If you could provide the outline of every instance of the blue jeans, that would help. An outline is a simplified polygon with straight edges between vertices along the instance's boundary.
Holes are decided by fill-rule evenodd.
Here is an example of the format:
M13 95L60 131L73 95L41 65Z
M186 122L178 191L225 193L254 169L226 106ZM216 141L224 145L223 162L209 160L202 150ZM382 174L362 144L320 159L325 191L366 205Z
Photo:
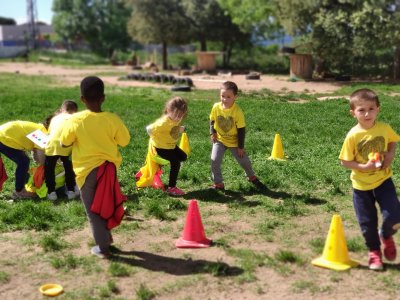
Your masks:
M367 247L371 251L380 249L380 242L379 235L386 239L393 235L397 231L393 229L393 225L400 223L400 203L397 196L395 187L391 178L389 178L376 188L368 191L364 191L353 189L353 203L356 215ZM378 215L375 203L376 201L380 208L383 222L379 233L378 230Z
M30 160L26 154L25 151L12 148L0 143L0 153L4 154L7 157L11 160L16 163L17 167L15 173L15 189L17 192L21 191L24 187L29 178L29 172L28 174L29 168Z

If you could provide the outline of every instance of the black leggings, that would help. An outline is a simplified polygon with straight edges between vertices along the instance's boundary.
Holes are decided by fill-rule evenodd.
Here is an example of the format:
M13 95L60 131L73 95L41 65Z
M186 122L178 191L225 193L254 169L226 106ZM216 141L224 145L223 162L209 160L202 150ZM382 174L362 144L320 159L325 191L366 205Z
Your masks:
M58 158L62 161L65 172L65 180L68 191L73 191L76 183L74 170L73 172L72 162L70 161L68 156L62 156L56 155L54 156L46 156L45 163L45 179L46 185L48 189L48 193L54 192L56 183L55 182L55 169Z
M164 159L170 161L171 165L170 171L169 182L168 186L171 187L175 187L177 179L181 164L181 162L186 160L187 156L185 152L177 146L173 149L166 149L156 148L157 154Z

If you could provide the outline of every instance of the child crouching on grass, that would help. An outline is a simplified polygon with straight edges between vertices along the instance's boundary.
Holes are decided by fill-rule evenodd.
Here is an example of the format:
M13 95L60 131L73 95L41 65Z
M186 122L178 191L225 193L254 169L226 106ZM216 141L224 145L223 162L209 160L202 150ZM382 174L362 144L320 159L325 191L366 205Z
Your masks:
M25 151L33 151L34 159L38 156L39 152L43 153L43 151L29 139L28 140L27 135L39 129L45 133L48 132L43 124L26 121L10 121L0 126L0 153L2 154L11 160L16 164L15 177L15 189L12 195L12 199L23 199L36 197L36 193L27 191L25 185L29 178L29 173L30 160Z
M352 170L351 175L353 190L353 203L356 215L368 250L369 266L370 270L383 270L381 243L383 244L383 254L387 260L392 261L396 260L396 248L393 237L400 225L400 204L396 193L396 189L391 178L393 173L390 166L395 156L396 143L400 140L400 136L387 124L376 121L380 108L378 97L371 89L361 89L352 93L350 97L350 112L357 121L357 125L349 131L344 141L339 157L342 165L347 168ZM375 205L377 201L382 215L382 225L378 233L378 213ZM379 153L380 161L375 158L371 157L371 153Z
M91 249L91 253L101 258L108 258L110 251L110 246L113 241L110 230L121 222L124 213L123 202L127 199L121 193L116 172L116 168L120 166L122 158L117 146L124 147L130 142L130 135L128 130L121 119L115 114L102 111L101 106L105 99L103 82L100 78L92 76L83 79L80 84L81 94L81 100L88 109L74 114L66 123L60 137L60 142L65 146L72 146L72 161L77 184L81 192L81 198L84 204L96 245Z

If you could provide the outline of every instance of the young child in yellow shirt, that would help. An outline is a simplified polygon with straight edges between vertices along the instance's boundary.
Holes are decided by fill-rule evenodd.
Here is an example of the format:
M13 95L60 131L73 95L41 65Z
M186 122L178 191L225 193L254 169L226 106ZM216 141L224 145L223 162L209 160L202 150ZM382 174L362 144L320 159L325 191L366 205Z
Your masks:
M80 84L81 94L81 100L88 109L74 114L66 123L60 137L60 142L65 146L72 146L72 162L74 171L76 175L76 181L81 193L81 198L84 204L96 245L91 249L91 253L101 258L107 258L110 253L110 246L113 241L110 230L121 222L124 209L122 203L125 199L121 195L116 170L121 164L122 159L118 146L124 147L130 142L130 134L123 122L116 114L102 111L101 106L105 99L104 84L100 77L90 76L83 79ZM111 212L108 216L104 216L103 212ZM100 199L100 211L98 204ZM117 217L113 218L117 212Z
M68 199L73 199L79 196L79 189L76 187L75 174L73 170L72 163L69 157L72 151L72 147L62 147L60 141L60 136L63 128L72 115L77 112L78 108L76 102L69 100L65 100L62 104L59 110L57 110L51 118L48 130L49 140L45 149L45 162L44 166L45 174L45 180L48 191L47 199L52 200L57 200L57 195L55 189L56 185L55 178L55 168L58 160L61 160L65 173L65 181L67 189L66 196L67 194Z
M369 268L373 270L383 270L381 244L383 244L383 254L387 260L392 261L396 259L396 248L393 236L399 228L400 222L400 203L397 196L395 187L391 177L393 173L390 166L395 156L395 149L400 137L388 124L376 121L380 108L380 103L377 95L371 89L361 89L352 93L350 97L350 112L358 123L349 131L344 141L339 157L342 165L346 168L351 169L351 178L353 189L353 206L368 250ZM379 205L382 216L382 224L378 233L378 214L375 203ZM375 153L379 154L378 158Z
M177 179L180 169L181 163L187 159L187 156L185 152L177 146L177 142L180 133L184 132L184 127L180 125L183 119L187 114L188 108L186 101L180 97L174 97L167 102L165 106L163 115L153 123L146 127L148 133L150 137L150 141L155 148L158 155L159 156L164 159L170 161L171 165L170 170L168 187L166 191L169 194L173 196L180 196L185 194L185 192L176 187Z
M12 199L23 199L36 197L35 192L30 192L25 189L25 185L29 178L29 172L30 160L25 151L34 151L34 158L38 156L36 152L42 152L37 145L34 144L31 140L27 138L27 135L39 129L45 133L47 133L47 131L43 124L26 121L12 121L1 125L0 128L0 152L14 162L17 166L15 172L15 189L12 195Z
M244 148L245 134L245 118L242 110L236 102L238 95L238 86L233 82L227 81L222 84L220 91L220 102L214 104L210 114L210 136L212 144L211 161L211 170L213 183L212 188L218 190L225 190L221 169L221 165L225 151L229 149L236 160L244 170L250 182L260 189L265 189L264 185L256 176L249 158L246 153Z

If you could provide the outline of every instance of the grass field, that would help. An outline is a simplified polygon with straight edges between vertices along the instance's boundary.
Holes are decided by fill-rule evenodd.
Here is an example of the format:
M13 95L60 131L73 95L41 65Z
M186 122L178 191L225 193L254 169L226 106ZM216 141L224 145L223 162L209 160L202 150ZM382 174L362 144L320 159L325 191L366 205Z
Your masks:
M387 264L386 272L374 273L366 269L366 251L352 208L349 172L339 165L338 156L342 142L347 132L354 124L346 99L318 101L317 95L301 94L275 94L266 90L259 92L241 94L238 103L243 109L246 117L246 148L258 176L269 188L261 193L247 182L242 170L228 153L224 159L223 170L227 191L223 193L210 190L210 145L208 133L208 117L213 103L218 100L218 91L197 91L181 95L189 101L189 114L185 123L192 150L189 160L183 164L177 185L188 193L182 198L171 198L159 190L148 189L136 190L134 176L144 162L148 138L144 127L161 115L165 101L175 94L166 90L147 88L124 88L107 86L103 109L117 113L129 128L132 138L130 144L121 150L124 160L118 173L123 191L127 196L127 216L120 227L115 230L116 245L125 251L111 261L99 261L90 256L89 249L93 243L81 201L61 199L53 203L46 200L31 200L8 203L13 187L15 166L3 157L9 177L0 196L0 298L15 299L17 294L27 299L39 299L38 287L49 281L55 281L65 286L65 293L58 299L267 299L271 297L278 299L318 298L323 299L362 299L373 297L380 299L392 299L399 296L400 279L398 263ZM48 77L31 77L14 74L0 74L0 123L17 119L39 122L58 108L64 99L79 101L79 88L58 88L55 79ZM362 267L340 272L317 268L311 265L311 259L321 255L333 213L341 214L351 258L360 260ZM215 242L212 248L199 250L176 250L174 244L182 231L189 199L198 199L206 235ZM372 84L355 85L338 90L337 95L347 96L355 89L368 86L378 92L382 106L379 119L389 123L400 133L400 96L396 95L400 90L396 85ZM280 133L287 161L268 161L276 132ZM396 159L393 164L395 183L400 184L400 160ZM15 286L23 286L16 295Z

